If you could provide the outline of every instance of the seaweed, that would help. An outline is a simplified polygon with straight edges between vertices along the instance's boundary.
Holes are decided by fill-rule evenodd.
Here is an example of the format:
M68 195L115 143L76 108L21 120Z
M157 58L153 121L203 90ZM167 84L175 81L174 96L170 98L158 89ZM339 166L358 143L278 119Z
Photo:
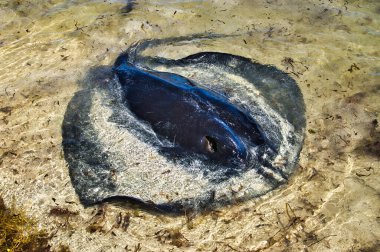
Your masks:
M160 230L155 233L155 237L160 243L165 244L169 244L178 247L188 247L190 244L189 240L185 238L183 234L177 229L164 229Z
M46 231L42 230L38 230L37 226L35 221L26 216L21 210L17 210L13 207L7 207L4 202L0 195L0 251L14 252L19 251L40 251L38 252L50 251L50 247L49 242L50 238Z

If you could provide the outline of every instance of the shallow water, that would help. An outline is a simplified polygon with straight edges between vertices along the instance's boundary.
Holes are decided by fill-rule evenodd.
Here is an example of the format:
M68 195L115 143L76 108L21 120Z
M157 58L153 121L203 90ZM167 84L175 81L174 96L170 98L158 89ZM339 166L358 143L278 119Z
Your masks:
M129 13L125 13L125 1L31 1L0 3L0 182L0 193L8 204L13 203L38 221L40 227L56 233L51 242L53 247L68 245L72 251L123 251L140 247L142 251L188 250L223 251L281 251L285 249L316 251L355 251L378 248L380 238L379 215L379 177L380 135L377 123L380 109L379 20L380 6L377 1L241 1L139 1ZM170 217L113 205L106 205L104 218L95 215L99 207L83 208L72 187L62 149L61 127L67 104L79 88L79 83L91 67L112 64L118 55L131 44L142 39L172 37L206 32L239 35L235 37L179 47L169 45L162 51L152 51L160 56L178 58L202 51L219 51L251 58L260 63L273 65L290 74L299 84L306 103L307 133L297 172L287 184L261 198L227 207L198 216ZM79 213L68 218L49 215L49 211L57 206ZM130 215L129 226L126 230L117 227L116 220L119 214ZM99 223L99 230L91 234L87 228L94 222Z

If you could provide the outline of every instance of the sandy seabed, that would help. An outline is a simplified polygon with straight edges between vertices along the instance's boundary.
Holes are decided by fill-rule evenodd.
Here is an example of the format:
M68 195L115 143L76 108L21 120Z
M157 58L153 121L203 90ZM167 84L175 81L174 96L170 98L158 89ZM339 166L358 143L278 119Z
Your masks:
M380 5L378 1L275 1L139 1L130 13L123 13L124 1L16 1L0 2L0 194L6 204L15 206L37 221L38 227L52 234L50 242L53 251L63 246L73 251L375 251L380 250L380 175L380 136L379 123L380 101L379 24ZM290 74L299 83L306 105L307 132L297 171L288 183L260 198L196 215L172 217L112 204L82 208L71 183L61 145L61 127L67 104L79 87L78 82L83 78L90 67L111 64L119 54L132 43L145 38L168 37L206 32L241 35L227 40L213 41L200 46L168 47L162 54L169 57L178 58L197 52L210 50L230 53L254 59L260 63L273 65ZM63 209L66 214L60 216L55 209Z

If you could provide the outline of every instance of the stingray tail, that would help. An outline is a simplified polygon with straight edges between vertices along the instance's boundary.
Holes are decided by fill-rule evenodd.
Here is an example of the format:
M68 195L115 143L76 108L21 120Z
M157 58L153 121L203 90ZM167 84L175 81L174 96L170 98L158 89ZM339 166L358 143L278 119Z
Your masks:
M125 58L129 63L134 64L141 61L142 58L141 53L148 48L157 47L163 45L177 44L179 45L183 44L187 44L191 42L205 40L211 40L219 38L224 38L240 36L243 34L233 34L225 35L227 34L204 33L200 33L198 34L194 34L185 36L175 37L162 38L158 39L149 39L143 40L136 42L129 47L120 57L124 55Z

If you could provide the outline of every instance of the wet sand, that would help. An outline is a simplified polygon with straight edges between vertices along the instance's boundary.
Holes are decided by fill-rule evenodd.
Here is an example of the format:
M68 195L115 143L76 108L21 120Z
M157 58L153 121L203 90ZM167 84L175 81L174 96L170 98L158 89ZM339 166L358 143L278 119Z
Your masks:
M0 193L6 204L13 204L38 222L38 227L54 234L50 242L54 250L63 244L73 251L154 251L376 251L379 247L380 233L379 218L380 214L379 185L380 149L379 114L380 110L379 19L380 5L375 1L247 1L168 1L140 1L129 14L122 11L125 4L121 1L103 1L67 3L60 1L43 2L39 1L0 3ZM145 38L168 37L206 32L225 34L242 34L236 37L180 47L168 46L165 50L148 52L168 57L178 58L201 51L219 51L251 58L263 64L273 65L290 74L299 84L306 104L307 132L297 171L287 184L258 199L229 206L195 216L170 217L132 208L108 205L85 208L80 204L71 183L66 162L63 157L61 127L67 104L79 87L78 83L92 66L111 65L118 55L132 43ZM49 214L56 207L66 209L73 213L69 217ZM121 215L124 225L118 224Z

